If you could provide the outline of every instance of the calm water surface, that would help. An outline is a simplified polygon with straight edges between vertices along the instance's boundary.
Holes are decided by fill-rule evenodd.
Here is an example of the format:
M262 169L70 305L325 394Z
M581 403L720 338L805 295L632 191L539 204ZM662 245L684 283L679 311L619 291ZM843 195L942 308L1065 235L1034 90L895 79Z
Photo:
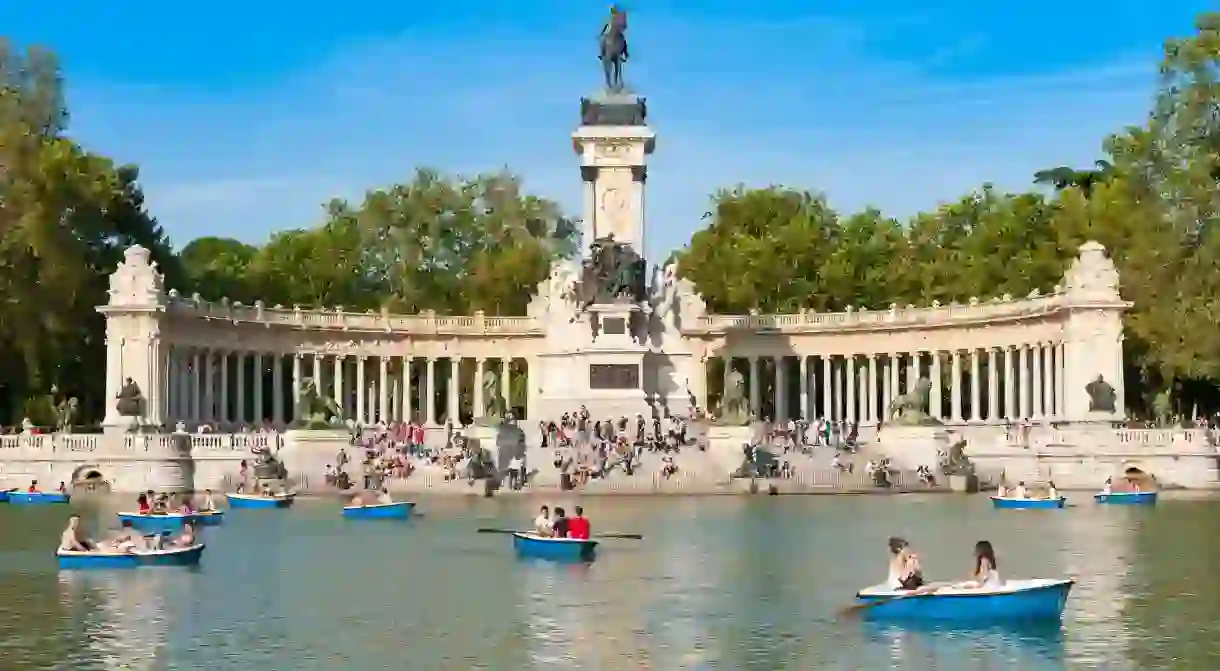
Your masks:
M1201 500L1162 501L1156 508L1099 507L1086 502L1063 511L992 511L986 498L908 495L893 497L784 497L677 499L600 498L584 501L597 531L642 531L644 542L608 541L592 566L567 566L515 560L508 537L473 533L478 526L520 527L531 518L538 501L423 500L424 516L406 523L344 522L332 502L310 501L288 511L231 511L224 527L207 530L208 551L197 571L57 572L52 555L66 510L0 506L0 657L22 669L208 669L216 671L335 669L588 669L625 670L730 669L770 671L777 669L1215 669L1220 667L1220 585L1208 563L1220 531L1220 502ZM884 578L886 537L898 533L914 541L932 578L964 578L975 540L993 541L1005 577L1078 577L1062 626L963 630L878 626L834 617L856 589ZM93 528L112 526L116 501L82 509Z

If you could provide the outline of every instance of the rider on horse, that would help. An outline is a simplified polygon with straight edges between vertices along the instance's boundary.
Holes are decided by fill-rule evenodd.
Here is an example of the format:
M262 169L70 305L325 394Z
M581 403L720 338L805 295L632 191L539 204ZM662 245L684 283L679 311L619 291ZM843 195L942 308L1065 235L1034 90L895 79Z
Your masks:
M613 5L610 9L611 14L603 28L601 35L603 39L609 41L616 38L622 41L622 60L629 60L629 54L625 35L627 28L627 16L626 12L620 10L617 5Z

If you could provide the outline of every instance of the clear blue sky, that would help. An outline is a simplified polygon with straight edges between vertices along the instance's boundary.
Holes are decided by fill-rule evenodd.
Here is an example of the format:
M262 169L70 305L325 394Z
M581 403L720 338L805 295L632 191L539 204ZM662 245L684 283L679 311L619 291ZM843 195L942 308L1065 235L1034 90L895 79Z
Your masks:
M579 176L568 136L577 118L578 100L601 83L594 38L610 3L579 0L420 2L353 0L329 3L215 0L204 4L130 0L76 2L49 9L34 2L6 2L0 10L0 31L22 44L45 44L61 54L67 74L74 132L87 146L141 166L151 207L178 244L206 234L259 242L275 229L316 224L322 202L407 178L418 164L464 173L507 166L523 175L529 188L575 209L579 202ZM1115 0L966 2L961 0L846 2L640 0L624 4L631 13L629 84L647 96L659 141L649 179L648 236L652 254L683 245L699 226L709 193L719 186L785 184L824 191L840 210L873 205L901 217L957 197L985 181L1023 189L1034 170L1062 163L1089 165L1106 133L1143 118L1154 86L1154 70L1164 38L1190 33L1194 16L1212 4L1201 0Z

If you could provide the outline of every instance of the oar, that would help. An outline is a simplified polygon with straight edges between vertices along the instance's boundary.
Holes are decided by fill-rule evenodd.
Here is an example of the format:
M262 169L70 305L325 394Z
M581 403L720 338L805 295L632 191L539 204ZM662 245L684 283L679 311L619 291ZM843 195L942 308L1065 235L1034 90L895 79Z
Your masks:
M853 604L843 609L839 613L840 617L848 617L857 616L868 609L902 600L908 598L927 595L933 593L940 588L948 586L953 583L939 583L926 585L906 593L887 598L875 600L863 601Z
M593 534L591 538L598 539L618 539L639 540L643 540L643 536L641 534L627 533L605 533L601 534Z
M476 531L479 533L494 533L505 534L526 533L530 533L527 531L522 531L510 529L490 528L480 528Z

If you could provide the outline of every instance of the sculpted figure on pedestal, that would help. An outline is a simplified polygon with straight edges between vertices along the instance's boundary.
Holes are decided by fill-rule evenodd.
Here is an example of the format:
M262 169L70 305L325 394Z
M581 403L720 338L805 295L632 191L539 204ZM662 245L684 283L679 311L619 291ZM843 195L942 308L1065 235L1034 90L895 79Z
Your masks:
M1086 385L1085 389L1090 398L1089 409L1090 412L1107 412L1111 413L1116 411L1116 394L1112 385L1105 381L1103 375L1098 375L1094 380Z
M134 382L132 378L128 377L125 381L119 392L116 396L116 410L120 416L127 417L143 417L144 398L138 384Z
M930 401L931 383L927 378L920 377L917 381L913 390L909 393L900 395L893 399L889 405L890 424L896 426L929 426L942 425L941 421L929 415L927 409Z
M731 426L745 426L751 423L751 417L744 376L736 370L730 370L725 378L725 387L723 396L721 400L719 416L717 418L717 423Z
M482 414L478 419L478 423L487 426L498 426L503 422L506 415L506 402L500 392L500 378L495 372L488 370L483 374L481 381L483 400Z
M298 395L298 401L294 415L297 418L294 423L295 428L314 429L328 429L344 427L344 415L342 410L335 401L319 393L315 381L308 377L301 385Z

